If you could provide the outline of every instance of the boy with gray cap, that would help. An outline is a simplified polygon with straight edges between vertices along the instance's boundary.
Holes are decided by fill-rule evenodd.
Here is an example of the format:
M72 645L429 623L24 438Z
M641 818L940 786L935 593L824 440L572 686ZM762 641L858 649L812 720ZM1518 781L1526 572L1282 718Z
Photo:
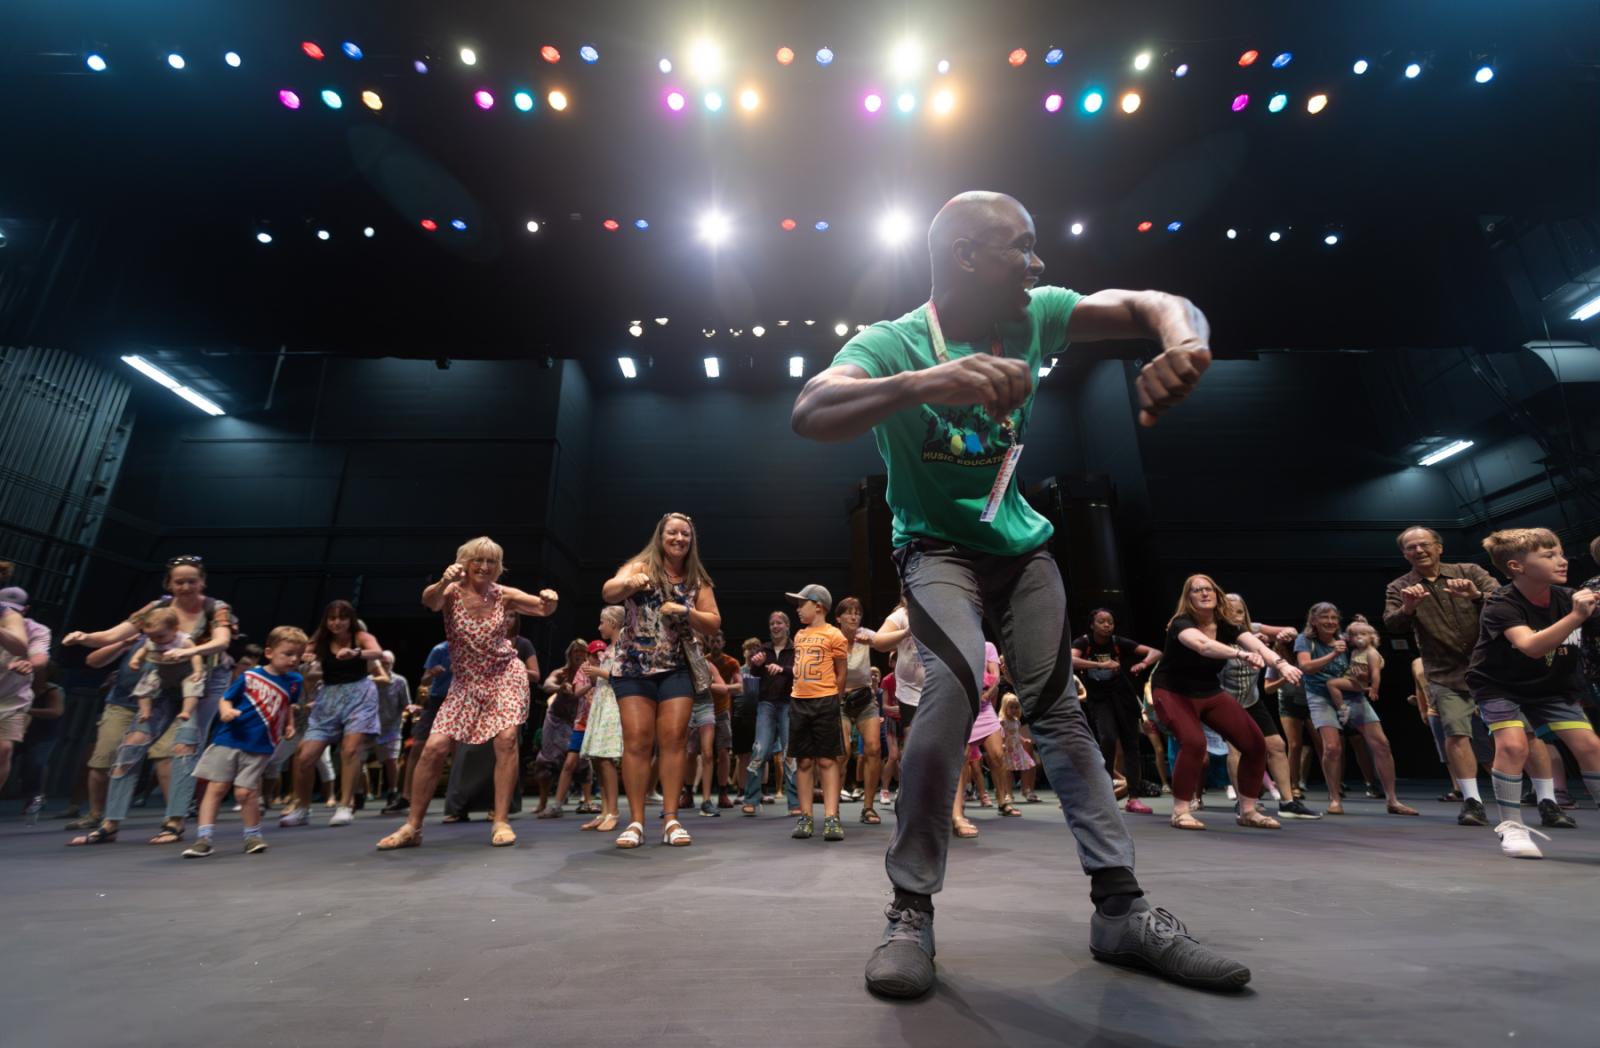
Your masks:
M795 604L803 628L794 636L794 677L789 718L789 756L797 761L797 786L802 813L791 836L804 840L813 836L813 766L821 772L824 801L824 840L837 842L844 839L839 807L842 782L840 697L845 679L849 645L841 631L826 620L833 601L828 589L814 583L785 596Z

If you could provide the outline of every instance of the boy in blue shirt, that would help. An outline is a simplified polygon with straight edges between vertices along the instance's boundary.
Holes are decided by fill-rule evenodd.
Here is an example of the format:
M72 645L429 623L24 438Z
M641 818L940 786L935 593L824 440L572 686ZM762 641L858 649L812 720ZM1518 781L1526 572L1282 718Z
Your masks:
M260 665L245 672L233 683L220 702L218 727L194 771L195 778L209 781L199 809L198 838L195 845L182 853L185 858L209 857L213 850L212 840L214 824L222 799L232 787L243 811L245 854L259 854L268 849L260 830L260 787L262 775L280 739L294 735L293 708L300 699L304 678L295 670L309 641L305 633L296 627L276 627L268 635Z

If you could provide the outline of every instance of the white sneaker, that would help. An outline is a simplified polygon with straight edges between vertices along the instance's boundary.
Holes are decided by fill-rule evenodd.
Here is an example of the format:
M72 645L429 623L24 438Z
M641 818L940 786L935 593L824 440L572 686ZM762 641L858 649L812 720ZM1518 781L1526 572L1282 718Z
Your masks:
M237 813L242 811L242 804L236 803L232 806L231 811Z
M335 812L330 818L328 826L341 826L348 825L353 822L353 808L341 806L336 808Z
M1226 793L1228 801L1233 802L1237 800L1237 793L1235 789L1231 784L1226 789Z
M878 801L880 805L887 806L890 804L890 792L886 789L880 789L878 797Z
M291 807L280 816L278 825L283 828L307 825L308 817L308 810L301 808Z
M1279 801L1283 800L1281 791L1274 785L1270 787L1269 792L1270 796L1273 801Z
M1542 859L1542 853L1530 836L1536 836L1549 840L1549 836L1528 827L1523 823L1507 820L1500 823L1495 829L1500 838L1502 854L1512 857L1519 858Z

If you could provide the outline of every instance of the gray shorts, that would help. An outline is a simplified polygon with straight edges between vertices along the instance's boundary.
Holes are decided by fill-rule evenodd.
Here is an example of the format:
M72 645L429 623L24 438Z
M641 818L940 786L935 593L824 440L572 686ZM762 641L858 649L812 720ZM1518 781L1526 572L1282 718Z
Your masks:
M841 708L841 716L844 721L856 725L859 729L864 722L873 719L882 719L879 704L870 689L862 688L849 691L845 694Z
M272 755L250 753L227 746L212 744L206 748L193 772L194 778L215 782L232 783L237 789L259 791L262 777Z

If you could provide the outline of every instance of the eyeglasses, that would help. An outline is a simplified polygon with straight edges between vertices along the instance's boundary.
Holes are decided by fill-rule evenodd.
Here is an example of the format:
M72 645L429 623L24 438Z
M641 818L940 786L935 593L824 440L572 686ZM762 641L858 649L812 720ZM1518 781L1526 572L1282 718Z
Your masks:
M204 564L203 557L196 555L181 555L170 558L165 565L170 568L181 566L199 566Z

